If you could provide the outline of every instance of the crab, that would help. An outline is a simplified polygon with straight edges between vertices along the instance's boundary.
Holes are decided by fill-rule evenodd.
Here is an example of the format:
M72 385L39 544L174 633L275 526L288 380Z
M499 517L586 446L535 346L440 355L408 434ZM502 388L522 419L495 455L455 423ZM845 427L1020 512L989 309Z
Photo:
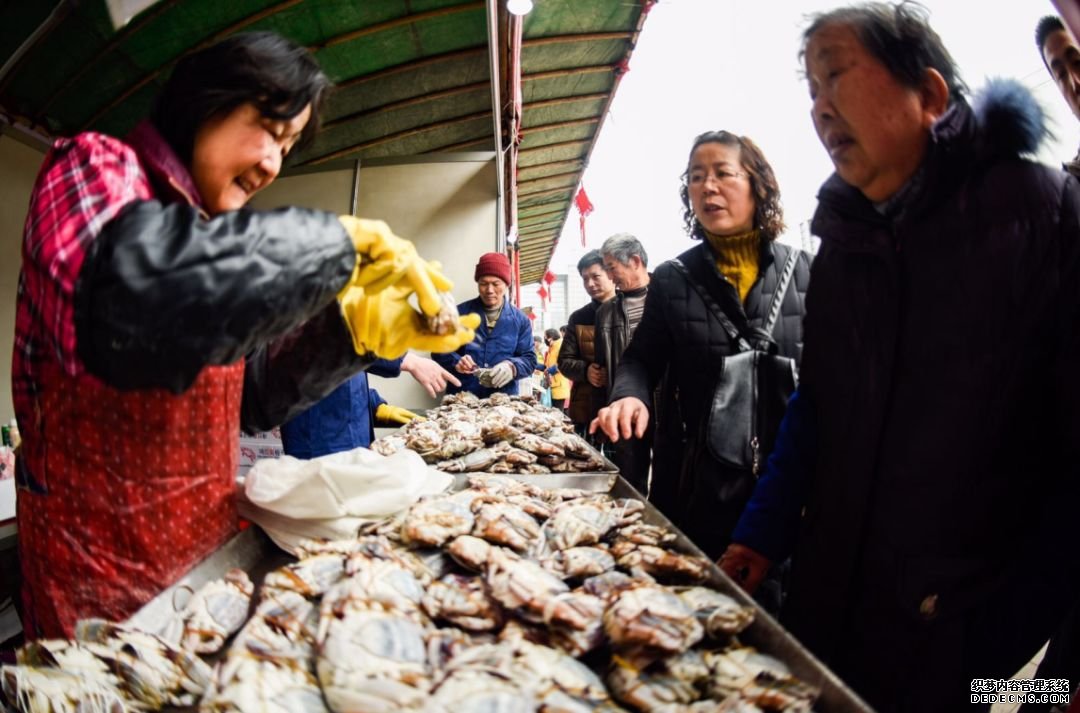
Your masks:
M315 602L294 591L280 590L262 598L254 613L241 630L233 644L232 650L245 650L269 658L287 658L305 661L312 656L318 622L318 610Z
M350 611L340 618L333 618L320 641L320 649L316 661L316 669L326 702L332 711L387 710L421 706L428 695L431 683L427 663L427 651L422 627L412 620L389 612L372 609Z
M405 449L407 445L407 441L406 437L398 433L392 433L372 441L369 449L384 456L390 456L399 451Z
M310 598L319 597L345 575L345 558L338 554L329 553L316 555L281 567L268 573L264 579L260 596L264 597L276 590L294 591Z
M122 689L141 704L156 709L169 705L184 706L193 704L202 696L211 680L212 674L210 667L195 654L173 646L157 636L99 619L83 619L76 624L76 640L100 645L108 650L114 670L122 682Z
M750 647L740 647L717 652L705 652L704 657L710 671L706 693L715 698L737 697L765 709L797 712L804 711L809 712L820 692L814 687L794 677L786 665L773 657L761 653Z
M556 551L552 556L542 561L543 566L564 579L581 579L598 575L613 570L616 565L615 559L606 549L595 546L579 546Z
M484 539L470 535L463 535L453 539L444 550L460 565L472 571L482 571L486 565L488 557L493 546Z
M209 581L193 594L171 626L172 631L164 636L167 640L179 643L182 648L201 654L216 653L224 644L226 639L238 630L247 619L254 586L244 571L236 567L227 571L223 578Z
M518 557L504 548L495 547L489 554L484 578L493 598L509 610L517 612L527 620L536 622L543 621L547 607L554 596L568 592L569 588L562 580L543 569L538 563Z
M118 690L106 680L56 668L39 668L28 666L0 666L0 691L12 709L21 713L125 713L129 708Z
M606 610L604 616L604 631L616 646L644 646L668 652L682 652L701 640L705 632L691 609L675 594L662 587L654 585L642 585L622 591Z
M562 550L581 545L589 545L599 543L615 525L616 521L609 507L600 503L582 500L574 500L557 506L554 513L545 525L544 529L548 545L555 550Z
M699 621L704 625L706 633L713 638L722 638L738 634L747 628L754 620L755 613L753 608L741 606L731 597L715 590L704 587L688 587L676 590L679 597L693 610Z
M473 472L482 471L502 458L510 446L504 442L494 446L478 449L456 458L439 461L436 465L441 470L454 473L461 472Z
M698 581L707 578L709 562L697 557L678 553L651 545L640 545L621 553L621 548L612 547L613 555L615 553L618 565L632 571L641 570L651 575L661 577L676 577Z
M566 454L564 449L560 446L547 440L542 437L530 432L524 432L517 436L512 442L513 446L539 456L553 456L564 457Z
M432 583L424 593L422 601L423 608L432 619L441 619L469 631L490 631L499 628L502 623L502 615L498 604L487 595L483 582L480 577L449 574Z
M422 500L410 507L405 516L401 531L402 538L406 543L431 546L440 546L451 538L469 533L473 528L475 520L472 513L468 507L451 498L436 498Z
M540 535L541 530L535 519L519 507L508 502L485 498L474 500L472 507L475 513L475 522L473 534L495 544L507 546L519 552L523 552L529 549Z
M215 672L213 684L200 703L200 712L213 713L260 711L267 713L325 713L327 709L317 681L302 663L290 658L274 658L235 648Z

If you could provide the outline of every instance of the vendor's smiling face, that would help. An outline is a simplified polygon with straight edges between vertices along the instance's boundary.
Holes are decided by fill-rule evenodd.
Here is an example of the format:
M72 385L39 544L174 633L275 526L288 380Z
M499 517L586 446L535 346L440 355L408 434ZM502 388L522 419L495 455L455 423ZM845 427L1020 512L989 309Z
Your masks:
M195 136L192 157L192 176L208 213L214 215L243 207L254 194L271 183L279 173L284 158L299 138L311 115L310 104L292 119L274 119L263 116L253 104L244 103L225 116L211 119L201 126Z

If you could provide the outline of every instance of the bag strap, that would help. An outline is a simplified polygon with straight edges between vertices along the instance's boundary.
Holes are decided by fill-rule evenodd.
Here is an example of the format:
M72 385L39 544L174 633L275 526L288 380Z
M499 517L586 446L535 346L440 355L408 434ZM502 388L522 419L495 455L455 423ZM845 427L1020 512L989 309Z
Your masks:
M781 310L783 300L789 287L799 256L799 251L794 248L789 248L787 259L780 277L769 308L767 318L762 328L766 333L771 335Z
M686 278L687 282L699 295L708 309L712 312L728 335L739 351L749 351L753 348L708 291L691 273L687 266L677 257L671 260L670 264Z

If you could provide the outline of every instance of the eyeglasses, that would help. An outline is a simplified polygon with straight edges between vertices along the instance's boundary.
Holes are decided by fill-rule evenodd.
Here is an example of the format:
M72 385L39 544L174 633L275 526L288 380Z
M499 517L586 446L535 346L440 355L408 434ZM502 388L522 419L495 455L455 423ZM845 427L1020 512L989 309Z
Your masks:
M708 177L713 176L721 183L727 185L734 185L741 178L749 178L749 174L745 172L733 171L721 169L709 174L702 172L692 172L689 177L689 183L701 183L706 181Z

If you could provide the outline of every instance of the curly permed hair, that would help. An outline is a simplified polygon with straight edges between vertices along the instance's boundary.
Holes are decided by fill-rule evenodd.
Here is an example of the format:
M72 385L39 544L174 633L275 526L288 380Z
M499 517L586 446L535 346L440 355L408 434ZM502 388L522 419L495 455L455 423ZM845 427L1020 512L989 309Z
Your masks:
M739 148L741 166L749 175L755 203L754 227L760 231L763 238L772 241L784 232L785 227L778 183L772 168L758 146L747 137L721 130L705 132L696 137L689 153L687 170L681 176L680 194L684 207L683 219L687 234L694 239L701 239L705 231L694 214L688 193L689 164L697 148L704 143L718 143Z

